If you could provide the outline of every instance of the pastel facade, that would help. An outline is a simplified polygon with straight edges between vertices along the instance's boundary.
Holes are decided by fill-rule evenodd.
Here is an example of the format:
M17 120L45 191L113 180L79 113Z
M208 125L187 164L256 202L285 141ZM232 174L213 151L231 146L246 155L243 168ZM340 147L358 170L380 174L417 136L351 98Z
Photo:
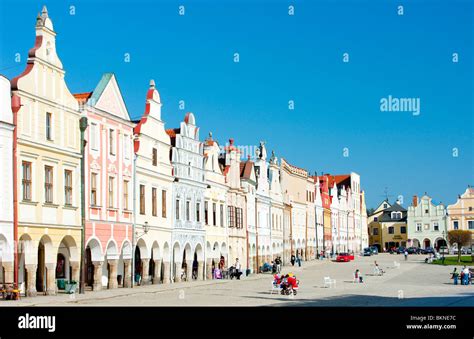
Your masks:
M384 249L384 244L382 238L382 225L379 220L382 215L384 210L392 206L386 199L368 216L368 225L369 241L369 245L377 247L380 252Z
M369 241L368 222L368 217L366 204L365 199L365 191L362 191L361 194L361 248L363 249L369 246Z
M245 199L246 211L246 229L247 233L246 237L248 246L247 261L247 265L253 274L254 273L258 272L258 256L259 256L257 244L257 220L258 216L257 211L257 204L256 193L257 179L255 171L254 162L250 160L250 156L246 161L240 161L240 180Z
M308 249L307 238L307 197L308 191L307 182L308 174L306 170L299 168L288 163L285 159L281 159L281 168L280 172L281 178L281 185L283 193L287 202L291 209L290 222L290 235L289 239L291 244L291 254L295 255L299 254L302 260L306 258L306 254Z
M133 246L134 251L133 255L134 259L133 268L134 272L140 276L142 284L155 283L169 283L171 279L171 261L173 222L172 186L174 181L173 170L170 160L171 140L165 129L165 125L162 119L162 109L161 97L152 79L146 94L145 111L134 129L135 176L134 183L134 189L131 195L135 194L134 216L135 230Z
M105 288L117 288L119 284L128 288L131 282L132 235L133 213L133 125L126 107L115 76L111 72L103 75L93 92L75 94L82 112L88 118L88 127L86 133L85 162L86 166L85 183L86 222L85 227L85 283L96 291Z
M46 9L44 7L36 22L36 41L34 47L29 51L26 70L22 74L11 81L13 109L16 124L17 142L15 171L19 174L15 189L18 195L18 234L20 242L19 251L19 283L25 283L27 295L35 295L39 292L55 295L57 289L56 278L79 281L79 262L81 234L80 185L80 140L78 103L66 85L64 68L56 52L56 34Z
M371 244L380 248L380 250L387 251L391 248L401 246L406 247L408 243L407 230L407 210L402 207L397 201L391 205L387 201L383 201L371 216L369 216L369 226L372 231L373 236L371 239Z
M211 133L204 143L204 175L207 186L204 197L204 216L206 247L206 279L212 279L213 275L213 269L217 267L221 257L224 257L225 263L225 267L230 267L235 261L234 253L229 253L233 247L229 245L229 237L228 232L232 229L243 229L243 209L234 205L227 205L228 186L219 162L220 148L217 142L212 137ZM233 251L238 250L234 246Z
M199 129L196 125L194 113L187 113L184 119L180 124L180 128L166 131L170 135L172 148L171 155L171 162L175 179L172 186L173 231L172 236L172 274L175 282L180 282L184 278L190 282L194 277L200 280L204 278L204 259L208 254L204 253L205 249L204 204L206 187L205 179L203 145L199 138ZM227 244L219 244L219 247L214 249L214 254L219 253L228 254Z
M306 183L306 233L305 237L306 239L305 260L311 260L316 258L316 230L315 207L315 182L313 178L307 176Z
M6 78L0 75L0 173L3 183L0 187L0 283L14 282L14 255L15 251L14 244L14 228L13 191L13 136L14 132L13 117L13 113L11 109L11 98L10 81Z
M326 253L334 253L335 249L334 241L335 241L334 237L337 228L338 216L335 215L336 219L332 218L333 214L338 211L334 210L334 212L331 205L332 203L332 198L330 194L329 181L329 175L323 175L319 177L320 185L321 197L323 209L323 251Z
M249 219L253 220L255 214L248 211L247 203L246 188L241 184L240 175L241 162L239 149L234 144L234 140L230 139L228 144L221 153L220 161L225 177L225 181L228 188L226 195L228 235L229 247L229 266L234 264L238 258L243 271L252 267L250 260L249 253L251 249L247 234L247 230Z
M448 223L448 230L469 230L474 233L474 188L469 186L468 186L464 193L458 196L456 203L448 206L447 209L449 218Z
M416 196L413 197L412 205L408 207L407 214L408 237L407 242L408 246L412 246L421 248L432 247L439 249L440 246L446 246L447 242L447 218L445 205L440 204L436 205L432 200L432 198L425 194L420 199Z

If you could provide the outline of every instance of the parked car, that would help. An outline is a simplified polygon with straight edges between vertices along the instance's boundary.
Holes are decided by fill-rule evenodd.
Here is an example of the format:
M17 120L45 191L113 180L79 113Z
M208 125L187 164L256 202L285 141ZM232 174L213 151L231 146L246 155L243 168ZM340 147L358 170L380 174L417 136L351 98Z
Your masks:
M417 247L409 247L408 249L407 247L407 252L410 254L419 254L421 253L421 249Z
M363 256L372 256L373 254L372 250L370 249L372 248L364 248L363 252Z
M337 257L336 256L336 261L339 262L350 262L351 260L351 255L348 253L339 253ZM352 255L352 259L353 261L353 257Z
M406 247L402 246L401 246L397 248L396 251L397 254L404 254L404 253L406 249Z
M434 248L430 247L425 247L427 248L422 249L422 252L420 253L425 254L435 254L436 252Z
M439 249L439 253L442 254L449 254L449 251L447 246L441 246Z
M372 253L373 254L377 255L378 253L378 248L376 246L373 246L369 247Z

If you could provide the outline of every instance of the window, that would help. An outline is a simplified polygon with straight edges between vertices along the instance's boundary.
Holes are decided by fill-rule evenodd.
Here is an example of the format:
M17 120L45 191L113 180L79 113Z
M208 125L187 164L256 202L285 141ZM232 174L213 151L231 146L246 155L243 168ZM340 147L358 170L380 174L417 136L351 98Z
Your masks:
M109 154L111 155L115 155L115 133L114 129L110 129L109 132Z
M178 220L180 219L180 212L179 207L180 201L178 198L176 201L176 212L175 210L176 216L175 214L176 220Z
M157 150L158 149L154 148L152 150L152 164L153 166L157 166Z
M198 222L202 221L200 219L200 203L198 203L200 202L196 203L196 221Z
M378 222L378 217L374 217L374 222Z
M190 221L190 201L186 201L186 220L189 221Z
M60 253L59 252L57 256L56 273L56 279L63 278L67 277L66 276L66 260L64 255Z
M425 214L428 214L429 212L429 210L427 209L425 209Z
M129 159L130 157L130 136L126 134L125 133L123 140L124 157L125 159Z
M388 206L388 204L384 203L383 206L383 207L385 210Z
M31 192L32 182L31 177L32 179L31 172L32 164L29 162L24 161L22 162L23 174L22 184L23 188L23 200L27 200L27 201L31 200Z
M49 166L45 166L45 202L48 203L53 203L53 167Z
M378 235L378 228L373 228L373 235Z
M220 224L223 228L225 226L224 223L224 206L222 203L220 206Z
M90 198L91 202L90 201L91 205L97 205L97 175L96 173L92 173L91 176L91 194Z
M123 209L125 210L129 210L129 181L125 180L124 179L123 186Z
M470 230L474 230L474 222L473 220L469 220L468 223L468 229Z
M206 226L207 225L209 224L208 219L208 203L206 200L204 210L205 221Z
M70 170L65 170L64 175L64 179L65 199L65 205L72 205L72 171Z
M473 211L473 207L471 206L470 205L468 209L470 212Z
M388 233L390 234L394 234L394 227L388 227Z
M434 232L435 231L439 231L439 226L438 222L434 222L433 225Z
M109 177L108 182L108 207L110 208L114 208L114 177Z
M235 208L232 206L228 206L228 227L235 227Z
M162 217L165 218L166 218L167 213L166 208L167 199L166 198L166 191L164 190L162 190Z
M400 231L401 234L406 234L406 227L405 226L401 226Z
M52 140L52 113L48 113L50 112L46 113L46 136L47 140Z
M140 185L139 191L140 197L140 214L144 215L145 213L145 185Z
M458 230L459 228L459 222L457 221L453 221L453 228L454 230Z
M154 186L152 189L152 216L157 216L157 190Z
M417 232L421 232L422 228L422 224L420 223L416 223L416 230Z
M216 226L217 224L217 218L216 207L216 203L213 203L213 225Z
M242 208L236 208L236 227L239 228L243 228L243 213Z
M91 123L90 128L91 126L90 135L90 143L91 147L93 150L97 150L98 148L98 128L96 123Z

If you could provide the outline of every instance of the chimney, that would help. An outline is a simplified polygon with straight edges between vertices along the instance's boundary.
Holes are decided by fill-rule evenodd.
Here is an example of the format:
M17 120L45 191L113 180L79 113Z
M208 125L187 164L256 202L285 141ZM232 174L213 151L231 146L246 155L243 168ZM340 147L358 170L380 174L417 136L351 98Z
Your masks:
M412 203L414 207L417 207L418 199L417 195L415 195L414 194Z

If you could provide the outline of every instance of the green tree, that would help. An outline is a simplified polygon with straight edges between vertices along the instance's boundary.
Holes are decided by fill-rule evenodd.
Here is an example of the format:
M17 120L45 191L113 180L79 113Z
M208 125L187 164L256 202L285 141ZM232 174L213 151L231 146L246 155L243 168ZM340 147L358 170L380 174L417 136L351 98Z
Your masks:
M461 261L461 247L470 245L472 240L472 235L471 231L463 230L452 230L448 232L448 241L451 246L452 246L457 243L458 253L458 263L462 262Z

